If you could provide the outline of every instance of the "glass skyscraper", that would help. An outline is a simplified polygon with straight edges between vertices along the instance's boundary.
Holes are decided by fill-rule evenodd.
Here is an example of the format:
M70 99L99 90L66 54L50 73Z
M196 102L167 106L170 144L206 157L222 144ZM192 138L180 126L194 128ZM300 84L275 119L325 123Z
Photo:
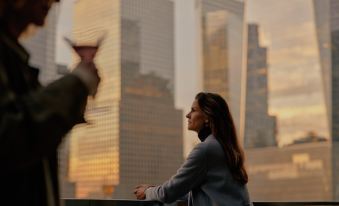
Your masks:
M244 3L232 0L202 0L201 6L202 26L202 61L202 74L203 90L205 91L218 93L224 98L225 98L230 107L238 133L240 132L240 127L243 125L241 115L243 111L243 101L242 97L243 91L243 77L244 73L243 62L243 49L244 43L243 34L244 12Z
M259 36L258 25L254 24L250 24L248 27L247 58L247 67L246 90L245 130L244 133L244 144L245 148L249 148L273 146L277 146L276 133L277 130L276 125L276 117L268 115L268 75L267 52L267 48L259 46Z
M71 154L70 179L76 184L76 197L84 197L99 198L112 197L121 199L134 198L132 192L135 186L142 183L159 184L174 174L182 162L183 155L182 148L182 112L174 107L174 6L172 1L166 0L125 0L121 1L113 0L80 0L75 3L74 26L73 33L76 40L89 40L98 33L105 33L106 37L97 55L96 61L102 80L96 99L90 101L86 114L89 124L81 125L73 130L71 137Z
M339 7L339 2L335 0L327 0L323 1L315 0L313 1L315 16L316 28L318 43L320 62L321 64L323 84L325 96L326 107L329 125L329 132L332 142L332 162L333 184L333 199L338 200L339 198L339 175L337 174L339 170L339 94L339 23L339 17L338 13Z

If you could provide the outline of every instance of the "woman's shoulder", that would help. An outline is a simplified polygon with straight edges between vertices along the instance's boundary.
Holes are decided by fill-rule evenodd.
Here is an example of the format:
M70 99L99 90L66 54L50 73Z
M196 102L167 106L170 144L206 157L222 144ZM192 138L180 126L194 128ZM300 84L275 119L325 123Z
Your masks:
M211 134L211 135L207 137L205 141L203 142L205 149L205 151L209 154L214 154L212 153L216 154L218 153L223 154L223 150L222 147L218 141L216 137Z
M220 144L216 138L211 134L204 140L206 141L201 142L196 145L192 151L192 153L203 155L208 155L212 153L217 153L222 152L222 148Z
M213 147L211 148L215 147L219 147L220 145L216 137L212 134L210 135L209 135L203 143L204 143L206 147L210 148Z

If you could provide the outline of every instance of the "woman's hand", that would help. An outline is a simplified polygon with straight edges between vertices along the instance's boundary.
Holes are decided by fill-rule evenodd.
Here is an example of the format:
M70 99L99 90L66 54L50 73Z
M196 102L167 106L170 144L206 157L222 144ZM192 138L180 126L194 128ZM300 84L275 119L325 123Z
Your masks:
M137 186L136 185L134 192L135 195L138 200L143 200L147 197L146 196L145 192L147 188L152 187L151 185L146 184L142 184Z

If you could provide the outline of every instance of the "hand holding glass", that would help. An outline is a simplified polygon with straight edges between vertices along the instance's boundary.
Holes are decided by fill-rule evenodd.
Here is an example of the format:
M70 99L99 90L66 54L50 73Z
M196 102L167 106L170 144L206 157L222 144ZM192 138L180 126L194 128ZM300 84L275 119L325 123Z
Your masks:
M78 55L79 56L82 63L89 64L93 64L92 67L94 66L96 75L97 75L97 71L94 64L94 59L98 50L102 43L105 37L105 35L101 35L98 39L97 37L95 42L90 42L78 41L76 42L67 37L64 37L64 39L73 49ZM88 102L87 108L89 113L88 114L89 116L91 110L95 109L95 105L93 100ZM93 98L95 96L96 90L93 94ZM90 122L87 121L88 124L91 124L91 120Z

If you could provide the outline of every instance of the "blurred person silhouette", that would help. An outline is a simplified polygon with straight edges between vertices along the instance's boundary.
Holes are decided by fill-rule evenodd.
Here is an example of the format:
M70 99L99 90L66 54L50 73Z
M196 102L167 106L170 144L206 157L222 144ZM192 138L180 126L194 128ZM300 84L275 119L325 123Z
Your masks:
M191 110L186 116L188 120L188 129L197 132L201 142L193 149L186 160L174 176L160 186L153 186L145 184L140 185L135 188L134 193L139 200L156 200L165 203L171 203L184 196L188 197L188 206L242 206L253 205L251 204L247 188L248 177L244 165L244 153L238 142L236 131L227 103L220 95L212 93L198 93L195 98L192 105Z
M1 205L40 206L56 206L60 204L58 186L57 147L66 133L76 124L84 122L83 117L88 95L94 95L100 81L95 64L80 62L71 73L45 87L41 86L38 80L38 70L28 65L29 53L19 44L18 40L30 25L43 26L50 7L59 0L0 0L0 7L0 169L0 197Z

